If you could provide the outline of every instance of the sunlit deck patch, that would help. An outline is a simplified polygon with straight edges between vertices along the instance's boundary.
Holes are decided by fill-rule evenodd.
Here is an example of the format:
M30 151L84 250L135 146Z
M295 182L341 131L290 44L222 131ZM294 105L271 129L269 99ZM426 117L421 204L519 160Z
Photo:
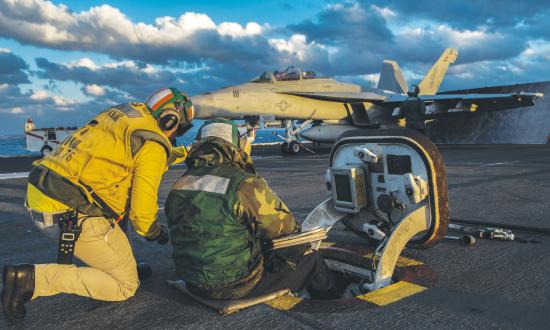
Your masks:
M422 286L411 283L404 281L400 281L380 289L369 293L358 296L356 298L370 302L379 306L383 306L388 305L408 297L427 290L427 288Z

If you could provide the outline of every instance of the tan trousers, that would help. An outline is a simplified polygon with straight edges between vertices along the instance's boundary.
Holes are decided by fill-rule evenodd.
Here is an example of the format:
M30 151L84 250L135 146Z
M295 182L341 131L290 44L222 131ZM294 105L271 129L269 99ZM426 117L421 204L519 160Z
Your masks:
M136 262L128 238L118 225L112 228L108 220L101 217L91 217L84 221L81 234L75 245L75 256L89 267L77 267L73 265L47 264L35 264L35 290L33 299L42 296L49 296L61 293L69 293L106 301L120 301L125 300L133 296L139 286ZM51 238L58 239L59 232L57 226L43 229L44 233Z

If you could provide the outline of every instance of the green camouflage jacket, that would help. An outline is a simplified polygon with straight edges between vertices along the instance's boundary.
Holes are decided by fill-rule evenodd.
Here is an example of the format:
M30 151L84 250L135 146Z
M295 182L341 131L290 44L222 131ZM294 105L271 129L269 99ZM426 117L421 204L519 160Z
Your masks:
M255 241L268 240L300 231L299 225L288 208L270 188L265 180L255 174L251 158L245 153L236 148L231 144L221 139L213 137L208 137L197 142L192 146L186 161L189 168L189 173L198 173L193 169L202 169L221 166L225 168L234 168L238 171L243 170L249 173L239 184L236 190L236 196L232 210L220 211L220 215L229 213L244 227L248 230ZM177 232L179 228L194 226L192 222L200 221L200 219L191 219L196 212L191 215L184 215L188 211L183 203L191 203L189 192L177 191L179 183L176 183L167 200L165 208L168 219L169 226L176 229L175 235L174 256L181 255L180 260L176 260L176 269L181 264L182 274L191 278L204 280L205 276L200 276L201 270L197 269L190 272L191 264L195 265L204 262L199 251L177 251L179 238L182 249L190 249L194 246L205 245L199 241L183 237L184 233ZM218 299L232 299L239 298L247 294L260 280L263 267L263 261L260 255L260 261L251 264L246 275L237 281L229 283L210 285L206 283L191 283L207 296ZM251 259L257 257L260 252L260 247L259 243L251 247ZM211 256L206 252L205 258L215 263ZM202 231L206 230L206 224L201 224ZM179 182L184 181L185 174ZM197 276L192 275L196 272Z
M253 231L256 237L262 239L271 239L276 238L300 231L299 225L288 208L270 188L265 180L261 177L256 175L251 157L225 141L214 137L208 137L192 145L186 163L189 168L193 167L214 166L221 164L226 164L241 168L254 175L244 179L238 190L238 201L234 209L238 217L242 219L242 223L249 223L249 219L254 225Z

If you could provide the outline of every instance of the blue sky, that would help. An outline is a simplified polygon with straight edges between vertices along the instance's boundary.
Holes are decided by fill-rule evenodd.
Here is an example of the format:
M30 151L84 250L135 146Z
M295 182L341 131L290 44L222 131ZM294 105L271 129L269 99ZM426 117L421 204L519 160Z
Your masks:
M152 91L160 87L173 86L188 91L191 95L246 81L263 71L295 65L366 86L376 85L382 60L389 59L397 60L409 82L419 81L445 47L459 48L460 57L443 82L442 89L456 89L550 80L550 5L538 0L462 1L417 0L281 1L74 1L0 0L0 115L0 134L20 133L25 119L31 115L39 126L79 125L110 105L135 100L143 100Z

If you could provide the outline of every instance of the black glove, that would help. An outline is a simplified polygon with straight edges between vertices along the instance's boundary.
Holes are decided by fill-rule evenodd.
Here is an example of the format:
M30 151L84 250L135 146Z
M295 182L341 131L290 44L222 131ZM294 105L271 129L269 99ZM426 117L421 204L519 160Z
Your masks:
M166 225L161 225L160 230L160 232L157 238L158 243L162 245L164 245L168 243L170 239L168 229Z
M146 238L147 240L151 242L153 241L157 241L159 244L164 245L168 243L169 241L169 233L167 228L166 225L162 225L161 224L159 233L156 237L152 238Z

